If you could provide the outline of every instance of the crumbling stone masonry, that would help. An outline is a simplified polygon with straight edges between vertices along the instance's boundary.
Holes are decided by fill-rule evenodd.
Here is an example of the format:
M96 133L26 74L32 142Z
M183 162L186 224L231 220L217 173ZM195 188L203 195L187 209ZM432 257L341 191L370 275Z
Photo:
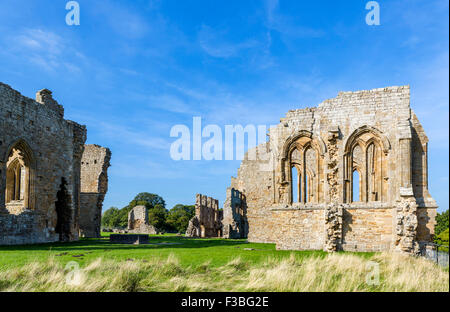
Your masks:
M146 206L140 205L141 206L136 206L129 212L128 217L128 228L127 233L147 234L157 234L157 229L149 223L148 216L148 210Z
M209 237L222 237L222 223L223 213L219 209L219 204L218 200L197 193L196 198L195 211L196 215L190 220L186 233L186 237L200 237L204 238Z
M231 179L231 187L241 192L246 200L246 220L248 224L248 239L252 242L276 243L278 249L290 249L301 250L310 249L362 251L378 251L395 250L416 254L420 242L430 242L433 237L437 205L428 190L428 139L417 117L410 107L410 86L401 86L354 92L340 92L336 98L327 100L317 107L289 111L279 125L268 130L269 141L248 152L238 171L237 177Z
M248 227L246 215L246 209L247 211L245 196L241 193L233 188L227 188L227 196L226 200L224 204L223 213L223 237L226 238L234 238L232 239L246 238L248 233Z
M85 149L86 127L64 118L64 109L52 96L52 92L46 89L37 92L35 100L25 97L7 85L0 82L0 245L30 244L60 241L70 241L77 240L80 232L84 233L85 229L80 230L80 221L88 219L84 217L85 210L80 210L81 174L81 159ZM98 193L106 193L105 181L99 183Z
M70 241L78 239L79 231L81 158L83 153L86 136L86 127L64 119L64 108L53 99L51 91L45 89L37 92L35 100L25 97L7 85L0 82L0 245L27 244L60 241Z
M100 237L101 233L101 218L103 202L108 189L108 179L107 170L110 165L111 151L107 148L96 145L85 145L81 163L81 183L80 206L80 236L85 237Z

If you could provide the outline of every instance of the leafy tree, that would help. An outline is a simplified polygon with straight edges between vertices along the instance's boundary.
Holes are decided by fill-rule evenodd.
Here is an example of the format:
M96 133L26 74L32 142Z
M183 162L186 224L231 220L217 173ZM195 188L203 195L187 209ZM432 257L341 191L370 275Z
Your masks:
M449 229L447 228L446 230L442 232L437 236L435 238L435 243L445 246L447 247L440 247L440 249L439 250L448 252L449 242Z
M180 204L176 204L168 213L167 220L167 225L169 230L175 231L179 233L185 233L190 220L195 214L195 206L192 205L190 206Z
M119 216L120 212L119 208L115 207L111 207L103 213L102 219L101 222L102 226L106 228L113 228L118 226Z
M156 206L148 210L148 215L149 223L159 230L167 230L166 221L167 216L168 212L166 208L162 205L157 204Z
M160 196L159 195L145 192L142 192L135 196L135 198L130 202L128 206L130 210L136 206L140 205L144 205L149 209L151 209L159 205L165 208L165 203L164 199Z
M149 221L150 223L159 229L166 229L165 220L167 214L167 210L165 208L165 201L160 195L145 192L137 194L134 199L126 206L119 210L117 207L112 207L104 212L102 219L102 226L112 228L126 228L128 224L128 215L131 210L136 206L141 205L145 205L149 211ZM150 213L155 207L156 211Z
M447 229L449 229L449 211L448 208L445 212L441 213L437 213L436 219L435 234L437 236L443 232Z

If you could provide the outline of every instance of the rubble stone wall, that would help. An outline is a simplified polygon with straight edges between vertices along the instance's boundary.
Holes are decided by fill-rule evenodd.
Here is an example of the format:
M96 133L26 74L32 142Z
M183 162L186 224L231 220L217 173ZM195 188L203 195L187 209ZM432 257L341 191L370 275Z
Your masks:
M80 179L80 164L86 138L86 127L64 119L64 108L53 99L51 91L45 89L37 92L35 100L24 96L7 85L0 83L0 228L0 245L40 243L62 240L69 241L78 239L78 234ZM14 184L13 174L20 175L20 183Z
M186 233L186 237L200 237L204 238L209 237L222 237L222 224L223 214L219 210L219 204L218 200L201 194L197 194L196 197L195 211L195 215L190 221Z
M96 145L85 145L81 163L81 178L80 211L80 235L84 237L100 237L101 233L101 217L104 199L108 189L108 175L107 171L110 165L111 151L107 148Z
M428 190L427 146L428 139L417 117L410 107L410 86L400 86L353 92L340 92L337 97L323 102L316 107L289 111L279 124L268 131L269 141L248 152L230 186L243 194L246 198L249 241L275 243L279 249L308 249L372 251L391 250L414 252L418 242L432 240L437 205ZM415 203L416 208L411 204L408 209L403 209L406 203ZM298 182L294 184L293 174L298 174ZM400 219L409 221L399 225Z
M127 233L148 234L157 234L158 232L154 226L149 223L148 216L148 210L146 206L140 205L135 207L128 213L128 228Z

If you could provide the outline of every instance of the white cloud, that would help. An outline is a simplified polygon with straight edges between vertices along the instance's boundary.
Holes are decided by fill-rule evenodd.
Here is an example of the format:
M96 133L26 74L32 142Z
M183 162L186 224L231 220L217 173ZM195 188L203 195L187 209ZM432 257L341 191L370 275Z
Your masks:
M214 57L219 58L226 58L238 56L241 51L253 48L259 45L258 41L254 39L248 39L244 41L235 43L225 39L226 31L217 31L210 27L203 24L200 31L199 30L198 38L200 45L205 52Z
M82 68L75 62L86 62L84 55L77 51L66 43L64 39L56 33L39 28L27 28L12 31L2 39L0 37L0 42L5 47L3 52L9 57L19 59L33 65L38 67L42 70L55 73L59 70L68 73L80 73Z
M302 25L300 25L292 20L289 16L279 13L279 0L266 0L266 27L271 30L277 31L281 34L285 41L288 41L292 39L307 38L317 38L321 37L325 35L324 31Z

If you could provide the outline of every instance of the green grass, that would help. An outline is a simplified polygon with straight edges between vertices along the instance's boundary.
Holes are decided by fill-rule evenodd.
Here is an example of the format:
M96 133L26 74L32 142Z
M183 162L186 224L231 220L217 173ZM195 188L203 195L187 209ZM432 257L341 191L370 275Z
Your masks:
M150 244L142 245L114 244L109 242L109 233L102 233L102 239L82 239L78 242L15 246L0 246L0 266L9 268L21 266L31 262L43 262L53 257L62 264L72 261L76 261L82 266L100 257L104 259L119 260L137 260L166 259L170 254L174 255L179 259L182 266L198 266L209 260L212 266L221 266L238 257L250 263L257 263L264 260L269 256L282 259L293 253L301 257L316 256L325 256L323 251L277 251L274 244L249 243L245 240L205 239L196 239L180 237L173 234L157 235L150 235ZM366 257L372 254L360 254Z
M245 240L207 239L192 239L169 234L151 236L150 244L140 245L113 244L109 242L109 234L105 233L101 239L82 239L78 242L45 244L22 246L0 246L0 291L163 291L448 291L449 284L448 271L427 260L394 253L358 253L344 252L329 254L319 251L277 251L274 244L249 243ZM379 263L380 283L376 285L367 285L367 264ZM75 260L79 267L76 279L79 283L75 285L67 284L67 277L71 275L72 267L65 265Z

